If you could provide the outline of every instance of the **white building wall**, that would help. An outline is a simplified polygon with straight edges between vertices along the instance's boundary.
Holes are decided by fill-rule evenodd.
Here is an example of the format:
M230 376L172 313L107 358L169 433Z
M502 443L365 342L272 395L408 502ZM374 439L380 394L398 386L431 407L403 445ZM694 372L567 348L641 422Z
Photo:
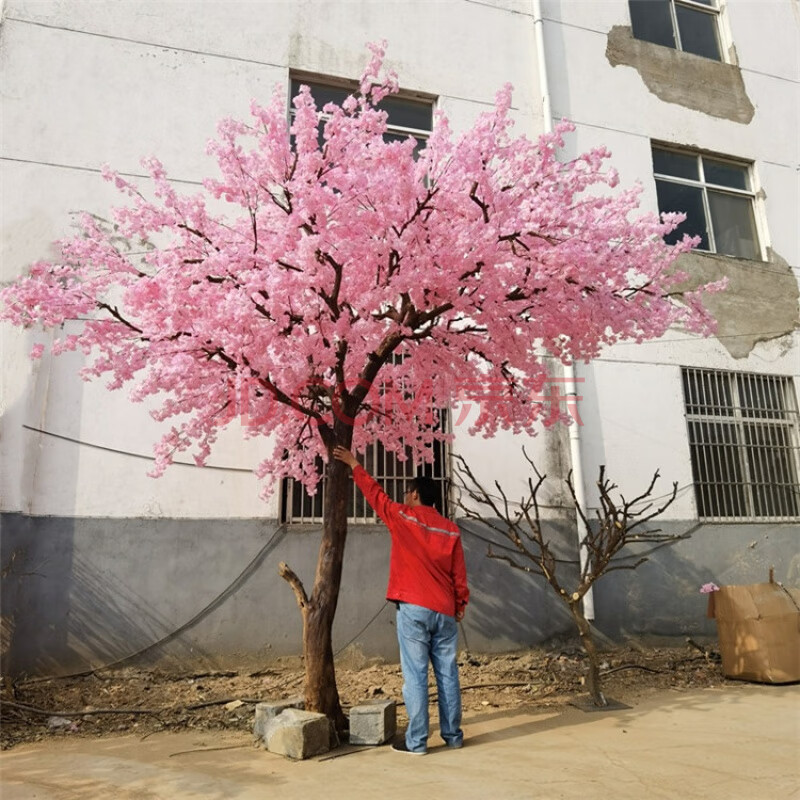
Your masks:
M202 154L219 118L228 114L246 117L251 97L267 100L275 86L288 87L289 69L342 77L357 77L365 59L364 42L389 38L388 65L398 71L403 89L435 95L458 131L489 105L497 88L508 79L515 85L519 129L534 136L541 128L531 3L515 0L492 3L430 2L91 3L12 0L4 6L2 68L9 91L4 103L2 280L12 280L36 259L55 256L54 241L69 232L71 215L86 208L102 213L120 197L98 177L98 169L107 162L124 174L141 175L140 157L156 153L173 178L189 192L214 165ZM610 65L606 52L609 30L630 24L627 2L545 2L545 43L554 118L569 117L578 127L566 144L569 153L606 143L624 183L643 182L642 209L656 210L650 139L676 142L753 160L761 195L762 240L796 269L800 259L798 229L798 73L796 12L789 1L767 0L758 14L747 0L725 3L721 20L756 111L749 125L721 119L657 98L632 66ZM261 440L244 441L235 423L220 437L206 471L178 465L157 482L147 477L147 456L160 431L143 406L131 406L124 391L109 394L101 384L77 381L78 356L30 363L26 357L33 337L3 328L3 464L0 475L3 509L30 513L93 516L242 517L277 516L277 496L265 505L249 472L269 445ZM600 462L622 460L637 443L608 437L588 422L614 412L622 397L638 397L645 365L687 365L797 374L797 340L774 339L758 344L747 357L733 359L720 342L673 332L660 342L612 347L591 367L579 367L585 397L581 406L588 487ZM525 466L518 437L472 441L461 426L453 450L476 463L480 477L522 491ZM539 462L551 465L564 436L552 430L527 443ZM665 368L657 371L654 398L672 397L678 370ZM670 465L677 456L663 447L649 450L646 459ZM673 417L668 439L685 441L685 422ZM676 470L682 486L689 466L684 446ZM670 510L678 518L692 511L688 498ZM770 37L762 36L765 15L769 18Z
M290 70L356 79L366 59L365 42L389 39L387 65L397 71L402 88L435 96L459 131L490 105L499 85L512 81L520 132L535 135L542 130L531 0L188 1L182 2L7 0L0 2L0 65L3 88L0 281L14 280L35 260L55 256L51 242L69 233L71 213L87 209L102 213L119 198L98 174L105 162L125 174L140 175L139 157L158 154L173 179L190 192L213 165L201 154L220 116L247 117L251 97L268 101L276 84L288 88ZM251 469L265 454L265 441L244 441L235 426L222 435L206 469L176 465L160 480L147 478L148 458L160 427L125 395L77 379L78 355L32 362L26 357L37 335L0 328L0 508L3 525L3 613L14 632L10 668L51 673L111 661L141 650L154 660L171 653L185 663L201 656L240 666L299 650L299 622L290 590L276 579L277 562L285 560L310 582L318 544L317 531L284 532L277 528L278 499L262 504ZM631 66L612 66L606 53L613 30L630 25L626 0L543 0L546 53L554 118L569 117L578 127L567 143L568 154L605 143L624 183L643 182L642 209L657 210L649 140L653 138L754 160L765 241L796 276L800 262L798 162L798 16L796 0L726 0L722 16L755 114L744 124L658 99ZM733 357L729 341L672 331L660 342L612 347L590 365L578 365L582 448L588 498L600 463L627 495L644 488L657 467L662 473L661 494L676 480L681 490L665 521L677 533L697 527L679 367L700 366L797 376L800 359L796 329ZM709 526L636 573L625 572L597 586L598 625L608 632L709 632L697 586L703 583L762 580L768 564L783 564L791 583L800 577L795 525ZM483 541L464 535L473 596L465 626L476 650L521 647L569 630L571 624L541 583L486 557ZM351 531L335 636L338 645L357 635L366 652L394 653L394 630L389 609L380 614L388 548L376 529L360 525ZM464 456L485 483L499 482L512 500L526 490L521 437L470 438L464 425L457 429L453 452ZM561 479L570 468L565 430L559 427L523 444L553 481L544 499L545 515L570 543L575 538ZM752 314L745 294L732 315ZM783 267L764 264L764 285Z
M730 59L740 65L745 90L756 111L748 124L721 118L657 97L631 65L612 66L606 53L612 28L631 24L626 0L587 3L544 0L545 44L554 119L568 118L578 126L567 147L573 154L601 144L608 146L623 183L642 182L642 210L658 211L652 171L651 140L667 142L754 161L761 243L787 262L796 283L800 270L800 182L797 171L800 160L800 55L798 51L799 18L796 3L772 0L756 3L740 0L722 3L722 30L732 48ZM690 366L794 376L800 376L800 318L793 332L779 329L783 336L767 335L746 356L733 357L726 346L739 336L721 323L720 338L703 339L681 331L671 331L664 339L640 345L625 343L609 348L589 366L578 366L578 374L585 379L581 409L584 425L581 433L589 498L599 465L605 464L612 478L630 495L644 486L656 468L661 470L662 484L679 483L680 495L664 518L691 521L697 514L691 485L692 477L679 367ZM730 267L720 263L720 270L758 270L766 284L788 268L771 263L743 262ZM766 313L748 319L750 329L765 334L775 333L775 321ZM730 313L747 318L754 298L743 295L729 300Z
M491 105L495 93L506 80L515 84L519 131L532 134L540 129L532 24L522 0L489 3L453 2L341 3L285 1L164 3L160 2L66 3L47 0L8 0L2 26L2 70L7 92L4 100L2 281L12 280L36 260L57 255L52 243L70 232L71 215L85 209L101 214L122 198L99 177L104 163L127 175L142 175L141 156L158 155L173 180L189 193L215 166L203 153L220 117L248 117L251 97L267 103L276 85L288 90L290 71L357 79L367 59L366 42L389 39L387 66L397 72L403 89L435 96L457 132ZM209 461L210 470L175 465L159 481L147 477L149 453L162 428L151 420L145 407L130 404L125 389L109 394L101 382L83 383L76 377L82 359L77 355L31 363L26 357L35 338L3 326L3 415L0 424L4 455L0 479L1 509L39 515L91 517L249 518L278 516L278 495L264 505L250 470L266 454L269 442L243 439L236 423L222 435Z

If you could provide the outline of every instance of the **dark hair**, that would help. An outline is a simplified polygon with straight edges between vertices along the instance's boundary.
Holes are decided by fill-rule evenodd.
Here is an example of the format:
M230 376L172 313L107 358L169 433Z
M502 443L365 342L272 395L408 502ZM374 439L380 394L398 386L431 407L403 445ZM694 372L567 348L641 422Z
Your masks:
M419 499L423 505L437 507L438 505L439 492L435 482L432 478L425 476L418 476L410 481L409 486L409 491L418 491Z

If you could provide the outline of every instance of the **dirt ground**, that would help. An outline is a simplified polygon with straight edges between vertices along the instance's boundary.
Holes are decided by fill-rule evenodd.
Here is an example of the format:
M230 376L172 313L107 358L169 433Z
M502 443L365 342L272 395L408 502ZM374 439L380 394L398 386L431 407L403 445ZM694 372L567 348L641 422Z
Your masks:
M302 695L303 674L300 659L285 659L255 673L168 674L154 670L130 669L97 672L78 677L3 681L0 747L7 750L18 744L57 738L108 737L131 733L145 738L157 732L204 731L251 731L254 703ZM530 650L500 655L460 654L460 673L465 711L522 710L534 712L562 707L585 696L586 657L581 647L569 645L555 648ZM630 705L665 689L684 691L717 687L725 683L716 652L687 644L683 647L626 647L602 653L602 686L607 697ZM402 702L402 678L399 666L351 655L337 664L337 681L344 710L371 699L388 698ZM401 704L398 710L398 725L406 724Z

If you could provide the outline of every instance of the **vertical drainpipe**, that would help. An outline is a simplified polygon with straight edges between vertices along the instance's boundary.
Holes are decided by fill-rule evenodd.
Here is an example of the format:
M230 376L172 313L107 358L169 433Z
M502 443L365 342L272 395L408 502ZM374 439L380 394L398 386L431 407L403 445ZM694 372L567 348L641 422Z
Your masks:
M536 58L537 62L540 93L542 97L542 111L544 131L549 134L553 128L549 86L545 54L541 0L532 0ZM574 420L568 427L569 434L570 458L576 499L582 509L586 510L584 475L580 444L580 425ZM564 373L567 401L572 400L576 409L578 399L575 369L573 363L564 364ZM585 571L589 552L584 544L580 518L576 516L576 526L579 548L579 555L581 574ZM591 586L583 598L583 608L586 619L591 621L595 619L593 592Z

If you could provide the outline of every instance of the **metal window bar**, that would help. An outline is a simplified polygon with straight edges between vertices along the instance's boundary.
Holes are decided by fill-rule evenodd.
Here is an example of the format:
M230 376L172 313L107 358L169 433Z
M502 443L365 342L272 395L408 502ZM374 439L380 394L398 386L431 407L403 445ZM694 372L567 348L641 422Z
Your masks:
M367 448L363 460L364 467L382 486L390 497L401 502L410 482L418 474L410 447L406 449L405 460L401 461L397 454L387 451L381 442L375 441ZM323 516L325 484L324 479L319 485L317 495L310 497L302 484L291 479L286 479L283 488L283 521L289 523L320 523ZM421 473L433 479L438 488L438 508L446 517L450 505L449 488L449 449L443 441L433 443L432 464L421 466ZM352 493L348 501L348 518L352 523L377 523L377 516L353 483ZM449 431L449 418L446 409L433 409L437 420L434 428ZM395 365L400 364L406 355L398 350L391 357ZM324 471L321 458L317 466L319 472Z
M743 415L742 411L745 400L739 391L741 387L740 382L725 374L724 378L729 385L732 396L732 408L731 412L735 422L733 429L735 439L734 445L742 476L741 480L746 508L744 515L748 518L755 518L755 512L753 492L753 480L749 448L747 446L746 434L743 428ZM746 490L750 486L750 491Z
M800 517L800 420L792 379L787 377L686 368L683 372L683 387L692 467L699 518L708 521L796 520Z
M366 469L382 486L390 497L401 502L410 482L418 474L408 449L406 460L401 462L396 454L386 450L380 442L373 442L367 450L363 460ZM313 524L322 522L326 481L320 481L316 495L310 496L303 485L290 478L283 481L283 522L297 524ZM434 442L433 464L420 467L420 471L432 478L439 490L439 510L447 516L449 505L449 448L442 442ZM351 495L348 499L348 521L356 523L377 523L377 516L353 483Z

